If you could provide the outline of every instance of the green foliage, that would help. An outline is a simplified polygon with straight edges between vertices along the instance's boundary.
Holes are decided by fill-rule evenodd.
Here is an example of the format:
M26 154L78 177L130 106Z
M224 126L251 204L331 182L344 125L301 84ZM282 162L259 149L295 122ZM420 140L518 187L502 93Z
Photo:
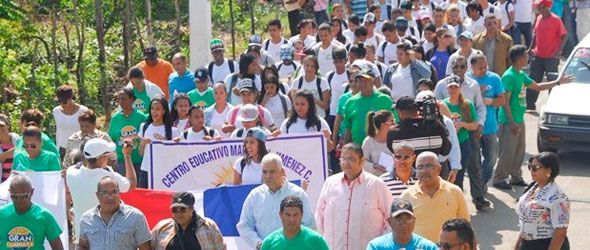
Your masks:
M18 20L22 19L23 15L23 11L14 1L10 0L0 0L0 19L13 20Z

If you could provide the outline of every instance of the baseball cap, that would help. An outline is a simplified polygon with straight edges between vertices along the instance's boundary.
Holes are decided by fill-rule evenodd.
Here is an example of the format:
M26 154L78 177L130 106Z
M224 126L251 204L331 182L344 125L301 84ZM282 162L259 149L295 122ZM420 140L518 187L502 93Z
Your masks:
M255 34L249 37L249 46L257 45L258 46L262 46L262 39L259 35Z
M403 199L396 199L392 204L390 209L390 213L392 217L395 217L401 214L406 213L411 215L414 216L412 204L408 201Z
M149 59L156 59L157 57L157 48L154 46L150 46L144 49L144 56Z
M414 98L410 96L403 96L396 101L395 105L395 109L400 110L413 110L417 109L417 106Z
M366 13L363 20L363 23L367 23L367 22L371 23L375 23L376 22L376 18L374 14L370 12L368 13Z
M106 153L115 152L116 145L112 142L109 142L101 138L93 138L86 142L85 146L84 147L84 155L86 159L93 159L98 157Z
M294 56L294 48L289 44L282 44L279 50L280 58L282 60L293 60Z
M401 17L399 17L395 20L395 24L396 28L400 29L401 28L407 28L408 26L408 22L406 18L399 16Z
M335 47L332 52L332 56L333 60L343 59L347 59L347 53L345 49L340 47Z
M219 50L224 50L224 45L223 40L215 38L217 39L212 39L210 42L210 48L212 52Z
M426 10L420 10L418 14L418 19L421 20L429 19L431 18L429 12Z
M255 138L260 141L265 142L267 136L264 130L258 127L252 127L254 128L250 128L246 133L246 135L245 137L251 136Z
M370 79L375 77L375 72L373 72L373 68L371 66L368 61L362 60L355 60L351 66L355 66L359 68L360 69L356 74L355 78L361 77L368 78Z
M409 1L404 1L400 4L399 8L403 10L412 10L412 6L413 7L411 2Z
M255 121L258 117L258 109L255 105L251 104L246 104L241 106L238 112L237 122L238 121L242 122L246 122Z
M195 202L195 198L192 193L188 192L177 192L172 195L172 201L170 207L170 208L179 207L192 208Z
M449 79L447 83L447 87L454 86L460 87L460 83L461 81L459 77L457 76L452 76L450 77L449 78Z
M469 31L463 31L459 36L458 38L464 38L470 40L474 39L473 38L473 33Z
M196 70L194 76L196 81L197 80L202 81L206 81L208 78L208 72L207 68L203 67L201 67Z
M248 78L243 78L239 80L238 84L240 92L245 91L257 92L255 91L257 90L252 79Z
M533 4L536 8L538 5L542 5L548 8L552 8L551 7L553 3L553 1L551 0L536 0L536 2L535 0Z

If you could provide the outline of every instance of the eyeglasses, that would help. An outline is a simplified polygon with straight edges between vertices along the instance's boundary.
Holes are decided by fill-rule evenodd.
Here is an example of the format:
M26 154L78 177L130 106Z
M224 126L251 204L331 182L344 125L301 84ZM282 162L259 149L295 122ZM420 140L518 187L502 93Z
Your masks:
M98 191L98 193L99 195L104 197L107 196L115 196L119 195L119 190L115 190L112 192L102 191Z
M437 245L440 249L451 249L459 245L463 244L464 243L460 243L454 244L438 242Z
M528 164L528 169L533 172L535 172L540 169L543 168L545 168L541 165Z
M402 155L396 154L394 155L395 159L400 160L408 161L409 160L413 157L409 155Z
M28 148L35 149L38 147L37 144L29 144L23 143L23 148L28 149Z
M442 35L443 38L450 38L453 36L451 35L447 35L449 34L445 35Z
M13 200L21 200L28 199L31 195L31 193L19 193L15 194L10 194L10 198Z
M461 64L456 64L458 65L453 65L452 68L455 69L467 69L467 65Z
M400 218L394 218L393 220L393 224L397 225L406 224L411 224L415 223L415 220L417 219L413 218L402 219Z
M351 163L355 161L355 158L351 157L343 157L339 158L340 162L346 162Z
M416 165L416 169L420 171L423 171L430 170L436 167L438 165L432 164L419 164L421 165Z
M173 207L171 210L173 214L179 213L183 213L187 212L188 208L184 207Z

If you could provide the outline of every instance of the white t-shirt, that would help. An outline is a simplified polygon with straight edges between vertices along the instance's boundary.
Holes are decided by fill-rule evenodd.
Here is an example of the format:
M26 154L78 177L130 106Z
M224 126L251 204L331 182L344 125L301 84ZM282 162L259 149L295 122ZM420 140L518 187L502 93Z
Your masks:
M500 12L497 7L493 6L492 4L488 4L488 8L484 9L483 10L483 16L484 18L490 15L495 15L496 17L498 16Z
M304 77L305 76L301 76L293 81L293 84L292 89L297 90L303 89L308 90L312 93L315 99L321 100L320 96L323 92L331 90L330 89L329 85L327 82L324 78L321 78L320 87L321 91L319 94L318 91L316 81L316 76L311 82L307 82ZM325 110L322 108L316 105L317 114L321 117L325 117ZM299 83L301 80L299 79L302 79L302 86L303 87L299 88Z
M318 58L319 70L321 74L321 75L325 77L328 72L335 70L335 66L333 62L332 53L333 49L335 48L331 44L328 48L324 49L320 46L319 47L317 60Z
M263 106L268 110L272 117L274 122L277 124L282 124L283 120L284 120L288 117L286 117L285 113L287 113L288 115L289 110L292 110L292 104L290 99L285 95L276 95L272 97L271 97L268 102ZM285 111L281 98L285 101L286 107L286 112Z
M378 48L379 44L384 41L385 41L385 38L381 35L375 32L371 38L367 37L367 38L364 43L365 45L370 44L374 46L376 48Z
M470 18L465 19L464 26L465 26L465 30L472 32L472 33L474 36L484 31L485 31L484 18L485 17L478 17L480 18L476 21L474 21Z
M213 65L212 72L208 72L212 75L211 84L213 84L220 81L224 81L225 82L227 76L232 73L230 70L229 64L229 60L228 59L224 59L224 61L222 65L218 66L214 64ZM234 72L238 72L239 70L239 64L235 61L232 60L234 65Z
M258 110L263 112L263 114L259 114L259 119L263 119L263 123L262 125L268 128L269 128L274 124L275 124L272 116L268 109L262 106L258 105L255 105L260 108ZM239 109L240 109L242 105L236 105L228 112L226 118L225 122L229 124L231 124L232 117L234 114L236 115L235 120L233 125L235 125L236 129L243 128L243 124L237 120L237 119L239 115Z
M130 187L130 181L125 177L114 171L111 167L107 167L107 169L100 168L92 169L82 166L78 169L75 165L68 168L66 172L66 178L71 195L74 204L73 209L75 219L74 223L75 227L75 231L79 236L80 228L80 220L84 212L97 206L99 202L95 194L96 190L96 185L103 176L110 176L118 183L120 192L127 192Z
M279 62L281 61L280 54L280 47L284 44L289 42L284 38L280 38L282 39L277 43L276 44L271 41L271 39L268 39L262 44L263 48L273 60L275 62Z
M316 37L309 35L305 38L304 43L304 45L306 48L310 48L315 44L317 40ZM299 41L300 36L299 34L295 36L294 36L289 39L289 43L294 44L298 39Z
M292 64L288 65L284 64L281 60L279 62L274 65L277 69L279 74L279 78L281 82L286 82L286 80L289 76L290 74L293 79L296 69L301 65L297 62L293 61Z
M375 23L375 28L374 32L383 36L382 28L385 22L385 21L380 20Z
M329 82L330 87L331 91L330 111L330 115L335 116L337 111L338 101L343 93L345 89L345 85L344 84L348 82L348 76L345 70L342 74L340 74L334 73L334 75L331 82ZM325 79L328 80L328 78Z
M435 46L434 43L430 42L426 40L425 40L422 45L425 53L426 53L431 50Z
M501 28L505 26L510 23L509 18L509 13L515 11L514 5L511 1L510 3L507 1L503 3L500 3L499 1L495 3L498 5L496 7L499 11L499 16L501 20ZM508 5L506 8L506 4L508 4ZM505 10L508 9L508 12Z
M241 174L242 184L243 185L254 184L258 184L262 183L262 169L260 163L256 163L252 161L251 161L244 166L243 170L242 172L241 164L240 164L243 158L244 157L239 157L236 161L234 165L234 170Z
M60 147L65 148L67 144L69 137L73 134L80 130L79 121L78 123L78 118L82 112L83 112L89 109L86 106L80 105L78 111L71 115L67 115L62 112L61 106L58 106L53 109L53 116L55 120L56 126L56 145L59 149Z
M204 137L209 135L210 128L207 129L207 133L205 133L205 129L201 129L199 132L195 132L192 128L188 128L187 130L182 133L181 140L184 141L189 142L202 141ZM213 129L213 138L220 136L219 132L217 130ZM186 139L185 136L185 132L186 134Z
M287 130L287 120L284 121L281 126L280 130L282 134L308 133L313 132L318 132L317 127L313 126L308 129L305 125L306 125L307 119L302 119L298 117L296 121L290 125L288 131ZM325 120L321 117L318 116L321 125L320 132L325 129L330 130L329 126Z
M415 92L414 88L413 81L411 74L411 66L409 65L403 67L399 65L392 75L390 80L392 84L391 92L392 100L395 101L404 96L415 96Z
M533 1L531 0L519 0L515 2L515 22L526 23L531 23L533 20Z
M208 108L207 107L206 113L207 113L211 112L209 116L205 116L206 121L205 122L206 125L220 132L226 120L228 112L232 107L233 109L233 105L227 103L225 109L220 113L217 112L214 105ZM225 133L221 132L223 137L229 137L231 133Z
M467 3L464 2L460 0L456 2L458 3L451 3L447 1L446 1L439 5L442 9L447 10L451 5L455 4L458 8L460 11L460 16L462 20L466 20L464 19L467 18L467 13L466 11Z
M231 81L234 76L235 75L231 74L226 77L225 81L226 87L227 92L230 93L230 102L233 106L238 105L242 103L242 100L240 96L234 94L231 88ZM259 75L255 75L255 79L254 82L258 92L260 92L262 87L261 83L261 79ZM239 82L241 78L237 77L234 87L237 87L239 90Z
M458 50L450 56L447 65L446 72L446 76L448 76L452 74L452 65L455 59L459 57L460 55L459 50ZM472 57L476 55L478 53L483 53L479 50L475 49L472 48L469 56L467 59L467 63L468 71L472 70L471 69L471 64L470 62Z
M355 36L353 31L349 29L345 29L345 31L344 29L342 33L346 38L347 36L347 40L349 40L351 44L354 40Z
M179 131L183 131L187 128L189 119L187 118L183 119L178 120L178 122L176 126L176 127Z
M397 62L397 46L399 42L395 44L390 42L384 41L379 46L376 50L376 53L377 57L383 57L384 59L384 63L387 67L388 66L396 62ZM386 43L387 44L384 51L383 47Z
M157 137L165 138L166 134L165 125L155 126L153 123L147 126L146 130L144 132L145 122L140 125L139 135L142 137L148 138L152 141L165 141L167 140L157 139ZM171 130L172 139L176 138L180 136L179 130L175 127L172 127Z

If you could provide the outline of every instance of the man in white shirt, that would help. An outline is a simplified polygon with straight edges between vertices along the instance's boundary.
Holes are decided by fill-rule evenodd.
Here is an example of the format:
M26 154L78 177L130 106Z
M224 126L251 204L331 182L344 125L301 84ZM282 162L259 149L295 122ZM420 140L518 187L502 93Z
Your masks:
M80 233L80 220L84 212L94 207L99 203L97 197L91 194L95 191L95 185L89 185L89 183L97 183L103 176L110 176L118 182L121 192L126 192L135 189L137 182L136 173L131 160L131 154L133 147L130 141L126 141L123 149L123 153L125 162L126 176L124 177L112 169L112 167L107 165L109 159L115 156L115 144L100 138L93 138L86 142L84 146L83 154L87 161L87 167L80 162L68 168L66 172L66 181L72 197L74 214L74 230L77 235Z
M226 77L230 74L239 71L239 66L237 62L233 60L224 58L224 54L225 50L223 41L220 39L212 39L210 45L211 53L213 57L213 61L209 63L207 66L212 85L217 82L224 81Z
M337 48L333 50L332 56L335 67L335 70L328 73L326 78L331 89L330 108L329 113L327 121L330 128L333 128L334 123L338 106L338 101L340 97L344 92L345 88L344 84L348 82L348 73L346 69L347 55L345 48Z
M383 62L387 66L397 62L397 45L401 40L397 33L396 25L392 22L387 22L382 26L382 31L385 37L385 41L380 44L376 51L378 61Z
M524 36L526 46L530 47L532 40L532 33L533 9L533 0L519 0L515 2L515 21L514 30L512 36L515 45L521 44L521 35ZM579 25L578 23L578 27L588 26L586 25ZM578 12L577 16L580 17L581 13ZM580 40L584 37L579 37Z
M267 31L270 36L271 37L263 42L263 50L267 52L274 62L278 62L281 61L280 56L280 47L284 44L288 44L288 40L282 37L282 25L279 19L272 19L267 25Z
M305 48L311 48L312 45L316 43L316 38L313 36L315 23L316 22L311 19L303 19L299 24L299 29L300 33L294 36L293 36L289 39L289 43L293 44L298 40L303 40Z
M367 30L367 39L365 40L365 44L371 44L376 48L378 47L381 42L385 40L385 38L379 34L375 32L376 23L377 21L376 16L372 13L367 13L364 18L363 25Z
M473 34L469 31L465 31L460 34L458 38L458 43L461 48L451 55L447 64L446 72L446 76L452 75L452 65L455 59L460 56L463 56L467 58L467 61L470 62L472 57L478 53L484 54L481 50L473 49ZM471 69L471 64L469 62L468 66L468 71L472 70Z
M333 39L332 29L329 23L322 23L318 29L318 35L320 42L316 43L312 48L316 55L318 60L320 74L325 77L328 72L335 70L332 55L333 50L338 47L343 47L345 46Z
M295 72L301 65L294 60L294 48L289 44L283 44L280 49L280 61L274 65L277 69L280 81L284 83L291 83L291 79L288 78L293 78Z

